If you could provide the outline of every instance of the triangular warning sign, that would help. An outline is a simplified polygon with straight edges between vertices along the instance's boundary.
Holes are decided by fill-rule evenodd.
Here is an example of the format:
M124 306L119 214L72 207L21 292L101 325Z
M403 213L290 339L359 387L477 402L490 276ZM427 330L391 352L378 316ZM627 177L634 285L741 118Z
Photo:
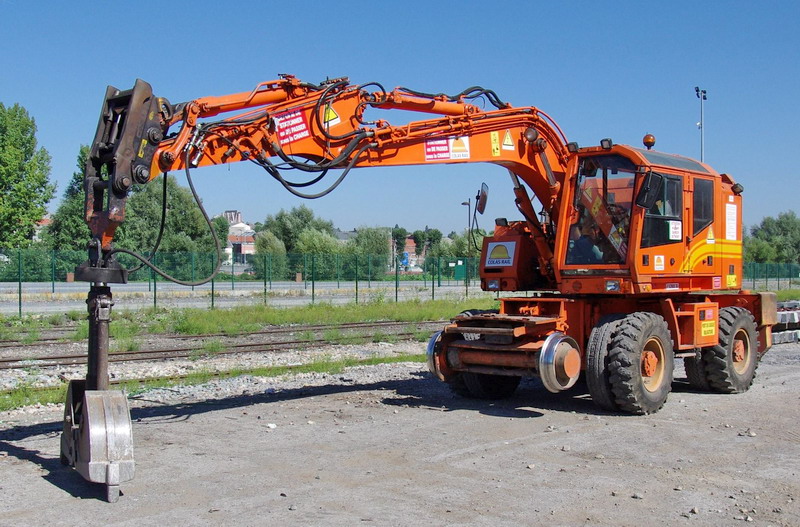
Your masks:
M328 126L332 126L338 124L340 120L339 116L332 107L331 105L327 105L324 114L323 119L323 123Z
M514 143L511 135L510 130L506 130L504 136L502 144L502 148L505 150L513 150L514 146Z
M707 243L711 244L715 243L715 239L714 235L713 226L708 228L710 229L709 230L707 236Z

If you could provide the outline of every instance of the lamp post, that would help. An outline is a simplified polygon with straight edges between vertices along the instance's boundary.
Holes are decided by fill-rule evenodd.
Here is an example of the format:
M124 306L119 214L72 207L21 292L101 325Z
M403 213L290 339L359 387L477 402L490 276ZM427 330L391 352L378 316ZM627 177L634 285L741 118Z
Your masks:
M703 162L704 160L704 110L703 103L707 98L707 91L696 86L695 89L696 95L700 102L700 121L696 124L700 130L700 161Z

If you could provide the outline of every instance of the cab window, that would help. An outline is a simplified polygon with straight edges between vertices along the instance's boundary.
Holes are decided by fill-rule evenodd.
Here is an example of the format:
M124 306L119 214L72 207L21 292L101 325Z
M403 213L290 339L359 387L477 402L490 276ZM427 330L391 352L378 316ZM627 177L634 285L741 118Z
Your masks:
M683 237L682 212L682 179L665 175L664 180L659 197L651 208L646 211L643 229L641 247L644 248L681 242Z
M713 222L713 209L714 205L713 192L713 181L711 180L697 178L694 182L693 201L693 236L697 236L700 232Z

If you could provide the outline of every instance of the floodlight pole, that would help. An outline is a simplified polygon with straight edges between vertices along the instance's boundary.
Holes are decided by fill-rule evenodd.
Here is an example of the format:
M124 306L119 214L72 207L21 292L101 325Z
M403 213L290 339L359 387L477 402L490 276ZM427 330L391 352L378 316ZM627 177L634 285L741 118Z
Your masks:
M697 125L700 130L700 161L703 162L704 160L704 107L703 103L707 98L707 91L696 86L695 89L696 95L700 102L700 120Z

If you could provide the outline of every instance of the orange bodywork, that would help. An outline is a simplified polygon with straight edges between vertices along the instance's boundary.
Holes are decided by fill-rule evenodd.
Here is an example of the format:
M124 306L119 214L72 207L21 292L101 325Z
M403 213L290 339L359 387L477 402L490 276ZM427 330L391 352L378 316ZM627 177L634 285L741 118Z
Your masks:
M752 311L758 324L768 329L770 314L760 295L738 293L742 282L741 193L731 178L693 160L608 142L601 147L580 148L568 142L559 127L538 108L495 104L496 109L486 110L468 102L464 96L424 95L402 89L370 91L339 78L316 87L287 75L246 92L171 105L140 86L141 111L126 99L103 114L93 152L94 173L100 174L100 163L112 167L106 186L115 191L116 206L102 208L102 190L87 199L87 222L105 252L110 249L116 227L122 222L129 175L113 172L122 157L104 154L115 140L118 120L129 145L124 155L136 182L144 183L165 172L240 161L256 162L275 176L276 164L346 170L374 166L491 163L508 170L522 221L498 223L492 236L484 239L480 265L481 287L491 291L538 291L541 296L503 298L499 313L459 317L441 334L444 352L437 355L441 377L455 371L516 374L538 370L543 352L553 370L550 382L570 386L580 365L585 366L584 350L591 330L604 315L645 311L661 314L667 322L676 349L689 351L718 343L718 309L735 305ZM665 188L674 190L657 209L646 210L637 199L645 190L645 175L658 172ZM428 114L426 118L395 125L384 119L368 120L373 112ZM136 130L125 130L124 112L140 112ZM543 209L536 213L528 188ZM599 245L586 254L588 237ZM649 372L654 366L644 356L642 368ZM92 184L99 188L104 181L99 175ZM769 345L769 331L762 342L762 349ZM470 332L481 336L479 341L468 339Z

